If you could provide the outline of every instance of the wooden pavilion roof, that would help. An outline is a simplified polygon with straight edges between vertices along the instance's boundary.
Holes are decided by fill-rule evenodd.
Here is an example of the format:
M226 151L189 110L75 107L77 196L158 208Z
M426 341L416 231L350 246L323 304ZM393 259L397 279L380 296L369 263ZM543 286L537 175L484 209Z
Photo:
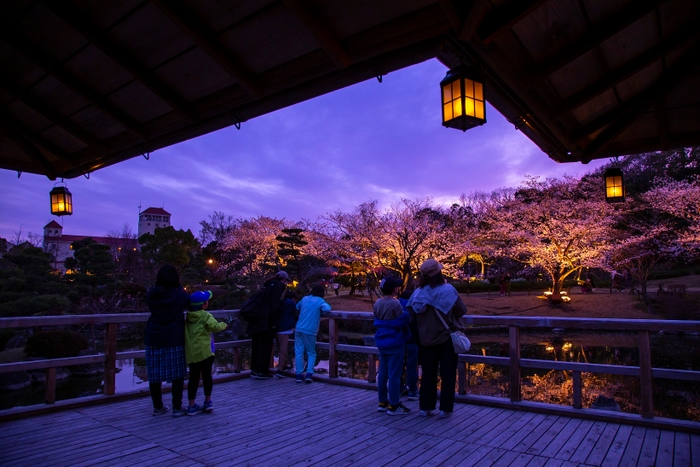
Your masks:
M77 0L55 1L18 0L0 3L0 168L49 176L71 178L229 126L361 81L374 78L435 57L450 67L465 61L486 76L486 99L555 161L572 162L700 144L700 111L699 36L700 2L688 0L257 0L223 2L212 0ZM439 87L435 82L436 107L439 103Z

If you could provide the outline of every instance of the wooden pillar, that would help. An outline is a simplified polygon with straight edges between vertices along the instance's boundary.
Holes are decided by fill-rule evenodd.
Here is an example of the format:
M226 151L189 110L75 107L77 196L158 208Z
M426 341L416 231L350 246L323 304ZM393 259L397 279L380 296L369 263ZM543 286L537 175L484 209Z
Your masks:
M582 388L581 371L572 371L573 385L573 407L577 409L582 409Z
M520 354L520 347L519 343L520 337L520 329L516 326L509 326L509 353L510 363L509 367L510 373L510 398L512 402L521 402L521 372L519 364Z
M652 380L652 370L651 359L650 338L649 331L639 331L639 354L640 376L640 413L643 418L653 418L653 403Z
M330 318L329 321L329 378L338 378L338 357L337 353L336 346L338 342L338 331L337 322L335 318Z
M376 381L376 369L377 371L376 365L377 359L375 354L369 354L368 359L368 382L371 383L375 383Z
M458 362L457 370L458 374L457 381L458 379L458 392L460 395L464 395L467 393L466 388L466 362Z
M45 392L45 404L52 404L55 402L56 376L57 369L54 367L46 369Z
M113 395L115 392L116 358L117 323L106 323L105 350L105 354L106 358L105 362L104 381L104 395Z

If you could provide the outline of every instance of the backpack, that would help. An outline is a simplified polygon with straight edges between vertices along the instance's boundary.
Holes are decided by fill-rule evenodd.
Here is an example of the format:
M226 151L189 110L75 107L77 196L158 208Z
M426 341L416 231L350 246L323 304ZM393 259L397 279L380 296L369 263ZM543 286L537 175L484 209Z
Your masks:
M239 316L246 321L254 321L263 317L267 314L269 308L268 304L267 293L270 287L264 287L252 295L242 306L239 311Z

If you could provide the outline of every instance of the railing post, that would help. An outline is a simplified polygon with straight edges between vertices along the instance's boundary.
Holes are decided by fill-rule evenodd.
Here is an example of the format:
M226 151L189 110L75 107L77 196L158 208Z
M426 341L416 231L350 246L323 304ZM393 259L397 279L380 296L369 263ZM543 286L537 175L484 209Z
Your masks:
M105 350L105 354L106 358L105 362L104 381L104 395L112 395L115 393L116 357L117 324L117 323L106 323Z
M520 329L516 326L509 326L509 334L510 382L510 398L512 402L521 402L521 370L519 365L520 355Z
M466 362L458 362L457 370L458 372L458 393L461 395L466 395Z
M640 378L640 410L642 418L653 418L653 403L652 380L652 370L651 359L650 338L649 331L639 331L639 356Z
M582 388L581 371L572 371L573 383L573 407L576 409L582 409Z
M338 342L338 333L337 322L335 318L330 318L329 321L329 378L338 378L338 358L337 353L336 346Z
M369 354L368 357L368 382L371 383L376 383L376 363L377 359L375 354Z
M235 347L232 349L233 359L234 373L240 373L242 369L242 364L241 351L239 347Z
M55 401L56 392L55 394L56 384L56 375L57 369L54 367L46 369L45 392L45 404L53 404Z

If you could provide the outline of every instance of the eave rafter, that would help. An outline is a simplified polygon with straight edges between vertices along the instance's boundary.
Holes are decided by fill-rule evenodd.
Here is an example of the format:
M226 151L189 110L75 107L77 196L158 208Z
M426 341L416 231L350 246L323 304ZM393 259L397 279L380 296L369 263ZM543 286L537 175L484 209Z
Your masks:
M517 23L532 12L550 0L512 0L503 6L488 13L477 29L478 35L483 42L487 44L494 40L499 34Z
M319 19L310 14L304 6L297 0L283 0L286 7L293 12L295 16L308 31L313 35L327 55L331 58L338 68L344 69L351 65L352 61L349 55L334 37L330 31L325 27Z
M196 121L198 118L195 111L188 104L153 73L130 56L129 52L110 38L98 28L79 10L64 2L56 2L44 0L43 2L52 12L85 38L152 92L174 109L179 111L192 121Z
M164 14L196 43L208 55L213 59L228 73L235 79L246 92L257 99L261 98L264 94L262 87L255 81L254 77L250 75L212 35L204 25L200 24L192 13L187 11L178 1L149 0Z
M117 121L126 128L132 131L145 141L148 137L139 124L126 114L101 96L88 85L82 82L64 69L36 47L29 45L29 41L19 35L17 31L6 28L0 28L0 39L69 88L75 93L109 116Z
M57 178L56 173L52 165L48 161L37 147L30 141L25 138L20 134L7 127L4 123L0 121L0 134L12 139L34 162L42 166L46 175L50 180L54 180Z
M696 57L700 54L700 46L696 46L686 53L671 67L667 71L658 81L641 93L610 112L594 120L588 124L571 133L570 137L572 141L592 133L602 128L604 129L586 147L581 155L582 162L586 163L593 159L595 155L612 142L654 104L662 101L664 96L683 79L696 71L698 64Z

